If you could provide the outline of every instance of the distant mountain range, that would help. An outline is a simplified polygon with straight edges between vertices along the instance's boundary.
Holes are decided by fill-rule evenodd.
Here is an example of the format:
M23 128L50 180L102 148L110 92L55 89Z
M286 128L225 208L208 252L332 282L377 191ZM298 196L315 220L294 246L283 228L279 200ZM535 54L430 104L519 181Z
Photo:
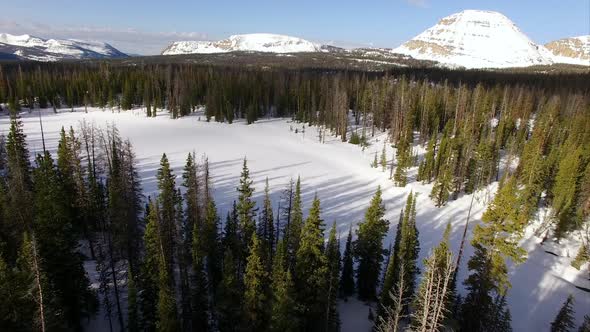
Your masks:
M498 68L525 67L537 65L548 65L560 63L590 66L590 36L583 36L560 39L543 45L536 44L521 31L509 18L498 12L477 10L466 10L443 18L435 25L395 49L369 48L346 49L330 45L326 45L291 36L263 33L234 35L218 41L177 41L172 43L162 51L161 55L202 54L210 54L236 52L287 53L345 53L350 56L365 58L370 57L403 58L421 60L428 60L428 65L435 63L440 66L454 68ZM43 61L55 61L69 59L108 58L119 58L128 56L106 43L85 41L70 39L44 39L27 35L0 34L0 60L9 59L21 59Z
M434 61L445 67L490 68L524 67L536 65L549 65L555 63L586 65L590 66L590 36L567 38L541 45L534 43L509 19L501 13L490 11L466 10L441 19L437 24L393 50L367 48L347 50L333 46L314 43L297 37L269 34L254 34L236 35L217 41L180 41L172 43L163 51L161 55L216 53L223 53L239 51L283 53L312 52L349 52L366 56L370 55L387 56L389 52L404 55L420 60L429 60Z
M72 59L103 58L115 58L128 57L125 53L121 52L107 43L92 41L86 41L71 39L44 39L28 35L13 35L4 33L0 33L0 59L14 59L44 61L54 61Z

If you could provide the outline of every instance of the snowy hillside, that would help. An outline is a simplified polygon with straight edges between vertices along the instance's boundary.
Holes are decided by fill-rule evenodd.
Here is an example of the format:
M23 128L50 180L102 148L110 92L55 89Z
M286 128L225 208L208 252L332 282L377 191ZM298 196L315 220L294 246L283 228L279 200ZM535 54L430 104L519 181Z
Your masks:
M584 65L590 66L590 34L585 36L581 36L561 39L545 44L545 47L551 55L555 63L564 63Z
M371 141L372 145L364 151L359 147L328 136L325 144L319 143L317 130L286 119L263 119L248 127L240 121L230 124L205 121L202 109L194 115L175 120L170 119L168 114L161 112L157 118L146 118L144 109L119 113L94 109L85 115L83 107L75 112L66 111L56 114L50 109L42 115L48 149L55 154L61 126L77 128L83 119L102 128L114 122L124 138L130 138L137 156L144 194L151 195L157 190L155 177L161 155L166 152L179 181L187 153L194 151L208 156L214 185L213 195L223 217L230 207L232 200L236 198L242 161L246 155L255 187L254 199L260 204L262 200L264 181L268 178L274 207L289 179L301 175L302 181L304 212L306 216L315 193L321 199L322 217L328 225L335 221L341 239L345 239L350 224L355 225L360 221L377 186L381 184L386 211L385 218L391 222L385 246L391 243L400 212L410 191L418 194L417 224L420 238L420 262L428 255L431 248L440 241L445 225L450 222L453 228L450 240L452 248L457 253L472 195L464 195L438 209L429 197L433 184L425 185L415 181L416 166L409 171L410 183L403 188L393 186L388 173L369 166L375 152L381 152L386 134L377 134ZM543 247L539 245L540 239L528 231L521 244L528 252L528 261L517 267L511 267L509 273L513 287L508 293L514 331L547 331L560 306L569 293L575 296L576 323L579 324L590 307L590 298L587 293L575 286L590 288L587 272L575 270L570 264L575 251L562 242L558 249L552 247L549 240ZM369 331L371 324L367 319L368 309L362 302L352 299L339 304L343 331ZM37 113L29 114L25 112L22 116L31 154L43 151ZM497 182L475 194L468 235L479 220L496 189ZM104 314L98 314L85 330L100 331L106 329ZM6 134L10 120L4 114L0 119L0 130ZM459 280L465 280L467 259L463 259L459 272ZM414 152L420 157L425 152L423 147L415 145ZM474 251L469 245L465 250L465 257L469 257ZM387 159L393 156L394 150L387 146ZM89 272L93 273L92 262L88 262Z
M437 61L448 66L462 66L468 68L499 68L551 64L552 60L544 55L543 48L532 41L507 17L497 12L474 10L465 10L442 19L435 25L399 47L393 50L393 52L409 55L417 59Z
M15 35L0 33L0 53L13 54L23 59L42 61L54 61L64 59L104 58L109 58L126 57L126 55L105 42L91 41L87 41L71 39L44 39L28 35Z
M226 39L215 41L181 41L175 42L168 46L162 53L162 55L188 54L203 53L222 53L236 51L250 51L259 52L282 53L313 52L317 52L321 51L321 45L313 43L309 41L295 37L273 34L258 33L254 34L233 35Z

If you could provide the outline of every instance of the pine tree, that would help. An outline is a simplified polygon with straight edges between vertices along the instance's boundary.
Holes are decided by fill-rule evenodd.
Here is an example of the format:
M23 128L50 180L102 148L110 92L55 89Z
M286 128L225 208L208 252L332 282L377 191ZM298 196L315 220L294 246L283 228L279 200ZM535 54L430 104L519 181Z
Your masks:
M244 278L244 303L243 310L244 324L253 330L257 331L267 329L269 318L269 290L268 285L269 277L261 257L264 249L261 244L255 232L252 236L250 248L250 254L247 259L247 263Z
M200 331L209 331L209 286L207 282L207 276L204 263L206 255L205 247L203 243L205 235L200 226L199 228L196 224L192 232L192 263L193 274L192 272L191 305L192 313L191 317L192 329Z
M342 261L342 270L340 282L340 297L346 299L354 294L355 288L353 257L352 232L352 226L351 224L348 234Z
M330 231L329 237L325 252L328 266L327 297L328 295L326 314L326 331L339 331L340 323L338 310L337 306L338 290L341 263L340 258L340 248L338 239L336 237L336 223L334 222Z
M295 271L296 255L300 245L302 229L304 225L302 208L301 189L301 182L300 177L298 177L295 188L295 193L294 195L290 222L287 226L287 232L285 236L287 240L287 260L289 269Z
M397 186L404 187L407 183L407 172L408 168L412 165L412 155L411 140L405 137L407 135L403 135L400 139L397 145L396 154L397 166L394 175L394 181Z
M64 313L64 321L72 328L79 328L81 319L93 313L95 309L96 299L89 288L89 283L84 270L81 257L76 251L77 245L77 237L71 230L73 226L72 214L64 195L64 188L49 152L45 152L43 156L39 155L36 160L38 166L34 171L35 197L35 212L34 230L39 246L38 252L41 256L41 267L45 271L47 278Z
M436 247L430 256L424 262L425 269L424 274L414 301L415 303L415 308L412 321L413 331L438 331L441 327L446 315L449 311L448 305L449 303L450 285L454 272L454 259L449 247L450 224L447 224L441 243Z
M127 328L129 332L139 332L138 301L138 294L134 278L131 271L129 269L128 274L128 282L127 286L128 292L128 305Z
M391 313L393 301L399 297L406 294L396 294L394 288L396 285L396 279L404 279L399 277L399 275L403 275L399 270L404 264L400 264L399 249L399 245L401 238L401 234L404 212L402 208L396 230L393 248L390 249L389 255L379 297L379 305L377 313L379 318L377 322L382 323L388 313ZM400 300L400 306L401 304L401 298Z
M438 175L435 180L430 196L434 201L436 206L440 207L445 205L449 198L452 186L453 179L451 167L451 162L450 149L449 147L446 151L440 150L440 154L444 153L446 155L441 159L441 163L439 168Z
M272 306L269 331L280 332L297 331L298 324L296 315L293 282L290 271L287 269L286 260L286 246L285 241L280 241L277 247L276 254L273 261L272 282Z
M297 291L297 305L299 312L298 318L301 323L301 328L307 331L316 331L325 329L326 289L326 284L328 276L328 266L326 257L324 253L324 223L320 216L320 201L316 197L313 202L308 218L306 220L301 233L301 242L296 257L296 276L295 283Z
M580 186L579 178L582 171L582 152L581 148L573 149L569 148L559 163L559 165L552 191L554 196L552 204L556 221L557 219L556 236L559 238L563 237L565 233L575 227L575 223L571 222L575 211L574 206ZM565 148L570 147L566 145Z
M590 332L590 315L585 315L584 318L584 320L582 324L579 328L578 332Z
M573 303L574 299L572 295L570 294L559 311L554 320L551 324L551 332L561 332L572 331L575 327L574 319L573 314L574 314L573 307Z
M429 141L426 151L425 156L418 175L417 180L426 183L430 183L433 176L433 172L435 161L436 139L437 139L436 135L432 135L431 139Z
M267 177L265 184L263 208L260 221L258 227L258 236L260 240L262 249L262 259L268 273L270 273L272 269L272 259L274 251L275 241L274 216L270 199L270 191Z
M416 217L415 207L416 203L416 196L411 193L408 197L399 236L399 249L395 259L394 276L395 284L399 283L398 279L402 278L405 279L403 283L407 291L403 296L404 300L413 298L416 282L416 277L419 272L417 265L417 260L419 253L419 247L418 232L415 219ZM408 306L406 305L402 308L404 313L408 313Z
M33 220L33 196L32 192L33 186L33 181L31 175L30 155L27 147L26 136L23 131L23 125L19 118L11 117L10 126L6 141L6 171L5 188L10 189L5 192L6 196L5 201L6 202L5 211L7 217L3 226L3 231L8 234L5 238L8 250L5 259L14 262L17 254L17 250L20 246L21 236L24 231L31 227Z
M160 223L159 230L161 238L164 260L168 269L168 273L173 280L172 272L174 264L174 254L177 244L176 227L177 205L179 198L175 186L175 176L172 172L167 156L163 153L160 163L160 167L157 172L158 187L159 191L158 202L160 214Z
M157 303L159 280L158 274L153 271L158 271L159 267L160 243L160 237L158 228L159 224L159 211L157 205L149 198L147 213L145 218L147 223L144 235L144 239L145 255L142 263L141 274L139 280L139 284L141 291L139 294L139 305L141 314L140 328L145 330L154 331L156 326Z
M253 181L250 179L249 170L247 166L247 159L244 158L241 176L240 180L240 184L237 190L239 194L237 205L238 218L242 250L239 257L240 257L239 271L243 271L245 260L249 252L249 246L251 242L252 235L256 230L256 226L254 218L256 214L255 202L252 200L252 196L254 189L252 186Z
M389 222L383 218L385 211L381 196L381 189L379 186L365 214L364 221L360 223L357 232L357 239L354 244L354 251L357 262L358 260L357 279L357 286L359 299L364 300L372 300L376 299L376 290L383 260L383 250L382 241L388 229Z
M382 171L385 171L387 166L387 162L386 147L386 142L385 140L383 147L380 157L379 162L380 167L381 165Z
M238 278L238 274L237 263L230 250L226 250L223 262L223 279L217 293L217 302L216 300L218 319L218 328L220 332L233 331L238 331L239 327L235 324L241 320L242 293L240 287L240 282Z
M157 319L156 330L160 332L174 332L180 330L180 324L178 320L177 313L176 302L174 292L170 285L171 283L165 258L162 252L163 248L160 252L158 271L159 279L158 288Z
M202 250L206 258L206 266L210 285L212 289L216 289L221 279L221 256L218 232L220 220L217 213L217 209L213 199L209 198L206 209L204 222L201 229L202 235L201 244L202 242Z

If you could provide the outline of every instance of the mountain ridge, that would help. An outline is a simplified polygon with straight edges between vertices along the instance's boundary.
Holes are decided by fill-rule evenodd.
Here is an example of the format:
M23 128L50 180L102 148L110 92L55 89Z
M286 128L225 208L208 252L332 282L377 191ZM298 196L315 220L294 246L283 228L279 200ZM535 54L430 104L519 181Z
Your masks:
M75 59L104 58L116 58L127 57L127 55L105 42L80 40L78 39L46 39L25 34L21 35L14 35L6 33L0 33L0 53L5 54L11 54L20 60L53 61Z

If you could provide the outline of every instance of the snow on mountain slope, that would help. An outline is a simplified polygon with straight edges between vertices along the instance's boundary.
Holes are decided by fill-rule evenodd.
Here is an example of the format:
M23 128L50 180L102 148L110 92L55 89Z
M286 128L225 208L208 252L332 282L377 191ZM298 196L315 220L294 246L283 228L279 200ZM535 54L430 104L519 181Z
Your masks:
M86 41L71 39L44 39L28 35L15 35L0 33L0 52L14 54L23 59L43 61L54 61L62 59L104 58L121 57L125 57L126 55L105 42L91 41Z
M215 41L181 41L175 42L168 46L162 53L162 55L205 53L222 53L236 51L249 51L260 52L283 53L312 52L317 52L321 51L321 45L313 43L309 41L295 37L274 34L260 33L253 34L233 35L226 39Z
M502 14L493 11L465 10L442 19L435 25L399 47L392 52L409 55L417 59L437 61L448 66L462 66L468 68L500 68L550 64L552 60L544 55L542 47L531 41L512 21Z
M545 44L545 47L551 55L554 62L559 63L577 64L590 66L590 35L566 38L565 38Z

